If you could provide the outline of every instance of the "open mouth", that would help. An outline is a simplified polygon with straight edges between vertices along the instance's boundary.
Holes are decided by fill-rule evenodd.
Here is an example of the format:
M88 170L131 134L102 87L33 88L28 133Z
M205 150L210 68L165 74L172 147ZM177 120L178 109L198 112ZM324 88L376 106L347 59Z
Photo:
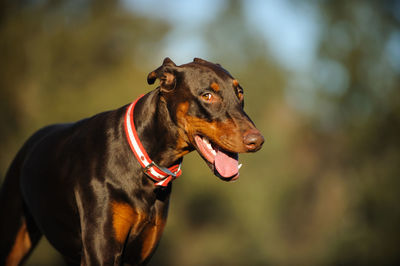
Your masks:
M239 176L239 170L242 165L238 163L238 153L232 153L224 150L220 147L210 142L207 138L197 135L196 134L194 138L199 152L202 156L208 163L210 167L214 172L214 174L220 178L225 181L231 181L236 180Z

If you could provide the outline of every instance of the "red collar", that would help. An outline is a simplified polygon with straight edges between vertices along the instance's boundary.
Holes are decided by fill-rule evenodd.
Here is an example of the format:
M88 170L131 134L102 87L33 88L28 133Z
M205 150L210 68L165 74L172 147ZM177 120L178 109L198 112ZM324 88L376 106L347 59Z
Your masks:
M166 187L172 181L181 175L181 163L180 163L169 168L159 166L153 161L149 157L141 142L140 141L134 125L134 121L133 117L134 113L134 108L137 102L144 95L142 95L132 103L128 108L125 117L125 130L128 142L135 156L142 167L144 172L150 179L154 181L156 186Z

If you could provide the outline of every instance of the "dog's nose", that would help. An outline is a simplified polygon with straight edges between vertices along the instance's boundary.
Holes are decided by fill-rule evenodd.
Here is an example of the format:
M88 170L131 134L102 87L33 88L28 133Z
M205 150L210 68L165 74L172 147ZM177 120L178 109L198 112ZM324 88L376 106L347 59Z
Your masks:
M243 142L248 152L254 152L259 150L262 146L264 142L264 138L261 134L257 129L253 129L246 131L243 137Z

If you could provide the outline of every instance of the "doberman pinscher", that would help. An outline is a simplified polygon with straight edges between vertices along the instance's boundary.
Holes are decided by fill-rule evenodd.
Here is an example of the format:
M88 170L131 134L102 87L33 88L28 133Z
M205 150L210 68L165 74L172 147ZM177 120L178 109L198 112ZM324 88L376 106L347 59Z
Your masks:
M181 172L180 165L185 154L197 150L217 177L227 181L235 180L239 177L238 153L254 152L260 149L264 141L263 137L243 110L244 101L243 90L238 81L219 65L197 58L192 62L178 66L167 57L161 66L148 75L147 82L152 85L159 78L160 86L143 96L133 103L112 111L105 112L75 123L51 125L43 128L31 136L15 157L7 173L0 196L0 265L16 265L24 261L43 234L70 264L85 265L120 265L124 263L135 265L146 264L157 246L166 222L171 187L171 183Z

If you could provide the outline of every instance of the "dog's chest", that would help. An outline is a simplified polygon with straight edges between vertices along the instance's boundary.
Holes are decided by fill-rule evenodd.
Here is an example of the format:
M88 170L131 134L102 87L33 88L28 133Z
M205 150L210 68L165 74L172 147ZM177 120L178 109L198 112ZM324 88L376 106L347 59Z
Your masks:
M126 243L124 253L125 261L143 261L152 254L160 239L166 222L166 216L162 215L163 212L155 208L151 211L145 211L132 207L125 203L112 203L113 219L113 224L114 238L121 243Z

